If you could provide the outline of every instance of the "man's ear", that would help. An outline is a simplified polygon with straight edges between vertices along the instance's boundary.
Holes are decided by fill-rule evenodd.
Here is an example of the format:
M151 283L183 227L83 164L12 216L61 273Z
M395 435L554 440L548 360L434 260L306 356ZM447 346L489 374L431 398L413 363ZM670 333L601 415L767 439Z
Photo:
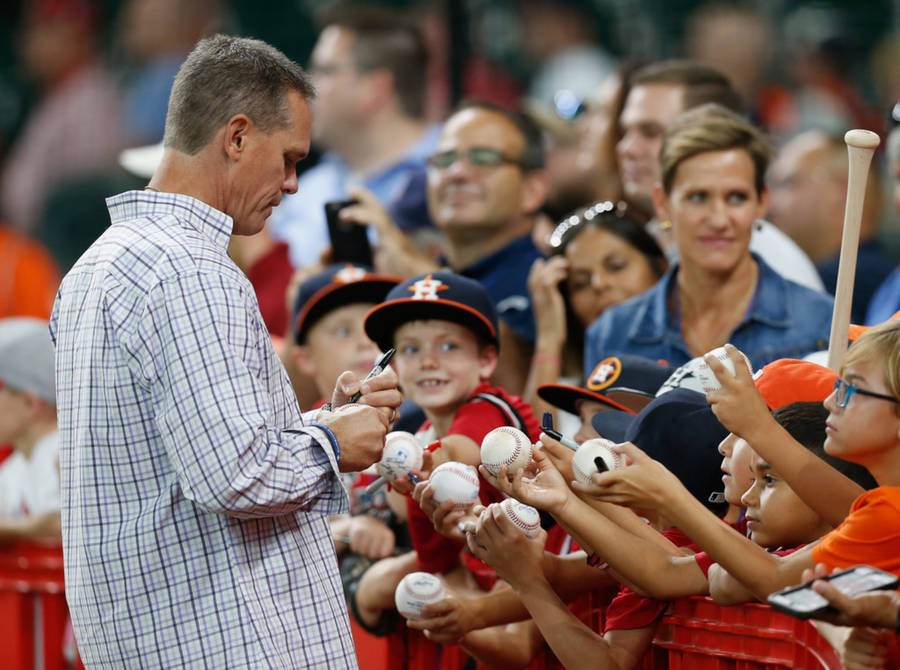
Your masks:
M236 114L228 120L225 127L224 144L225 152L232 161L238 161L246 148L247 138L248 133L252 125L252 121L244 114Z
M481 380L484 381L490 378L496 368L498 360L498 350L495 344L488 344L483 347L479 353L479 375Z
M318 371L308 346L304 345L293 345L290 351L297 369L304 375L313 379Z
M544 204L548 195L549 185L549 176L546 170L540 169L525 172L524 177L521 204L521 209L524 214L531 215L538 211Z

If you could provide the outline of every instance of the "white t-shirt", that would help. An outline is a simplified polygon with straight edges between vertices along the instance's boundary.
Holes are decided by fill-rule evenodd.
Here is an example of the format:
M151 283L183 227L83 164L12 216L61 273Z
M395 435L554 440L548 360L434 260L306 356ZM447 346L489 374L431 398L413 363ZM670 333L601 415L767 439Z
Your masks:
M758 255L782 277L817 291L824 293L825 288L820 276L811 260L799 246L785 233L770 222L763 220L758 220L754 226L751 237L750 250Z
M60 509L60 488L58 466L58 432L54 431L41 439L35 444L29 459L20 452L15 450L0 466L0 516L12 517L35 516Z

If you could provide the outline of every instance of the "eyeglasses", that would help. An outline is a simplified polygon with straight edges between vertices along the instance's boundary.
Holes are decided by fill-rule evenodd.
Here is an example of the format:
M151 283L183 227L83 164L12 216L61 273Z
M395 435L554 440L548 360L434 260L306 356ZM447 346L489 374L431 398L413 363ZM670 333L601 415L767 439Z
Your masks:
M838 407L845 408L848 404L853 393L887 400L900 405L900 399L893 396L882 394L861 389L851 384L842 379L836 378L834 385L835 399Z
M451 150L439 152L428 157L427 161L430 166L440 169L445 169L450 167L464 156L470 165L480 167L491 167L503 164L522 165L521 159L517 159L506 156L499 150L487 147L473 147L465 151Z

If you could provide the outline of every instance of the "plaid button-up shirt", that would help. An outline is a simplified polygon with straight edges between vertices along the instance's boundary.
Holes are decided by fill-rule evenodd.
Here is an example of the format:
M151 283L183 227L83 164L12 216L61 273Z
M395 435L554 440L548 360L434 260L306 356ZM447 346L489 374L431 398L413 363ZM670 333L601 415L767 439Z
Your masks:
M232 218L192 198L176 194L128 192L107 200L112 224L63 279L53 313L50 330L56 344L63 532L67 597L80 652L88 667L245 668L356 667L356 660L327 517L347 510L347 501L327 434L302 419L290 385L261 318L251 285L227 255Z

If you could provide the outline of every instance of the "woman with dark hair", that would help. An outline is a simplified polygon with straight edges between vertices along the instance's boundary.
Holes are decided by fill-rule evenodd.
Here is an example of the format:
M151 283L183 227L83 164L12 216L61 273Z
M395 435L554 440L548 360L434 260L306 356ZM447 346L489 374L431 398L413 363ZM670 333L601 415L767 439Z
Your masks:
M537 412L556 411L537 397L536 391L539 385L558 382L561 378L577 383L581 373L584 330L606 309L649 289L665 272L667 264L664 254L652 236L629 215L624 204L602 201L577 211L561 221L550 236L551 258L534 261L527 283L533 300L537 336L531 367L524 394Z

